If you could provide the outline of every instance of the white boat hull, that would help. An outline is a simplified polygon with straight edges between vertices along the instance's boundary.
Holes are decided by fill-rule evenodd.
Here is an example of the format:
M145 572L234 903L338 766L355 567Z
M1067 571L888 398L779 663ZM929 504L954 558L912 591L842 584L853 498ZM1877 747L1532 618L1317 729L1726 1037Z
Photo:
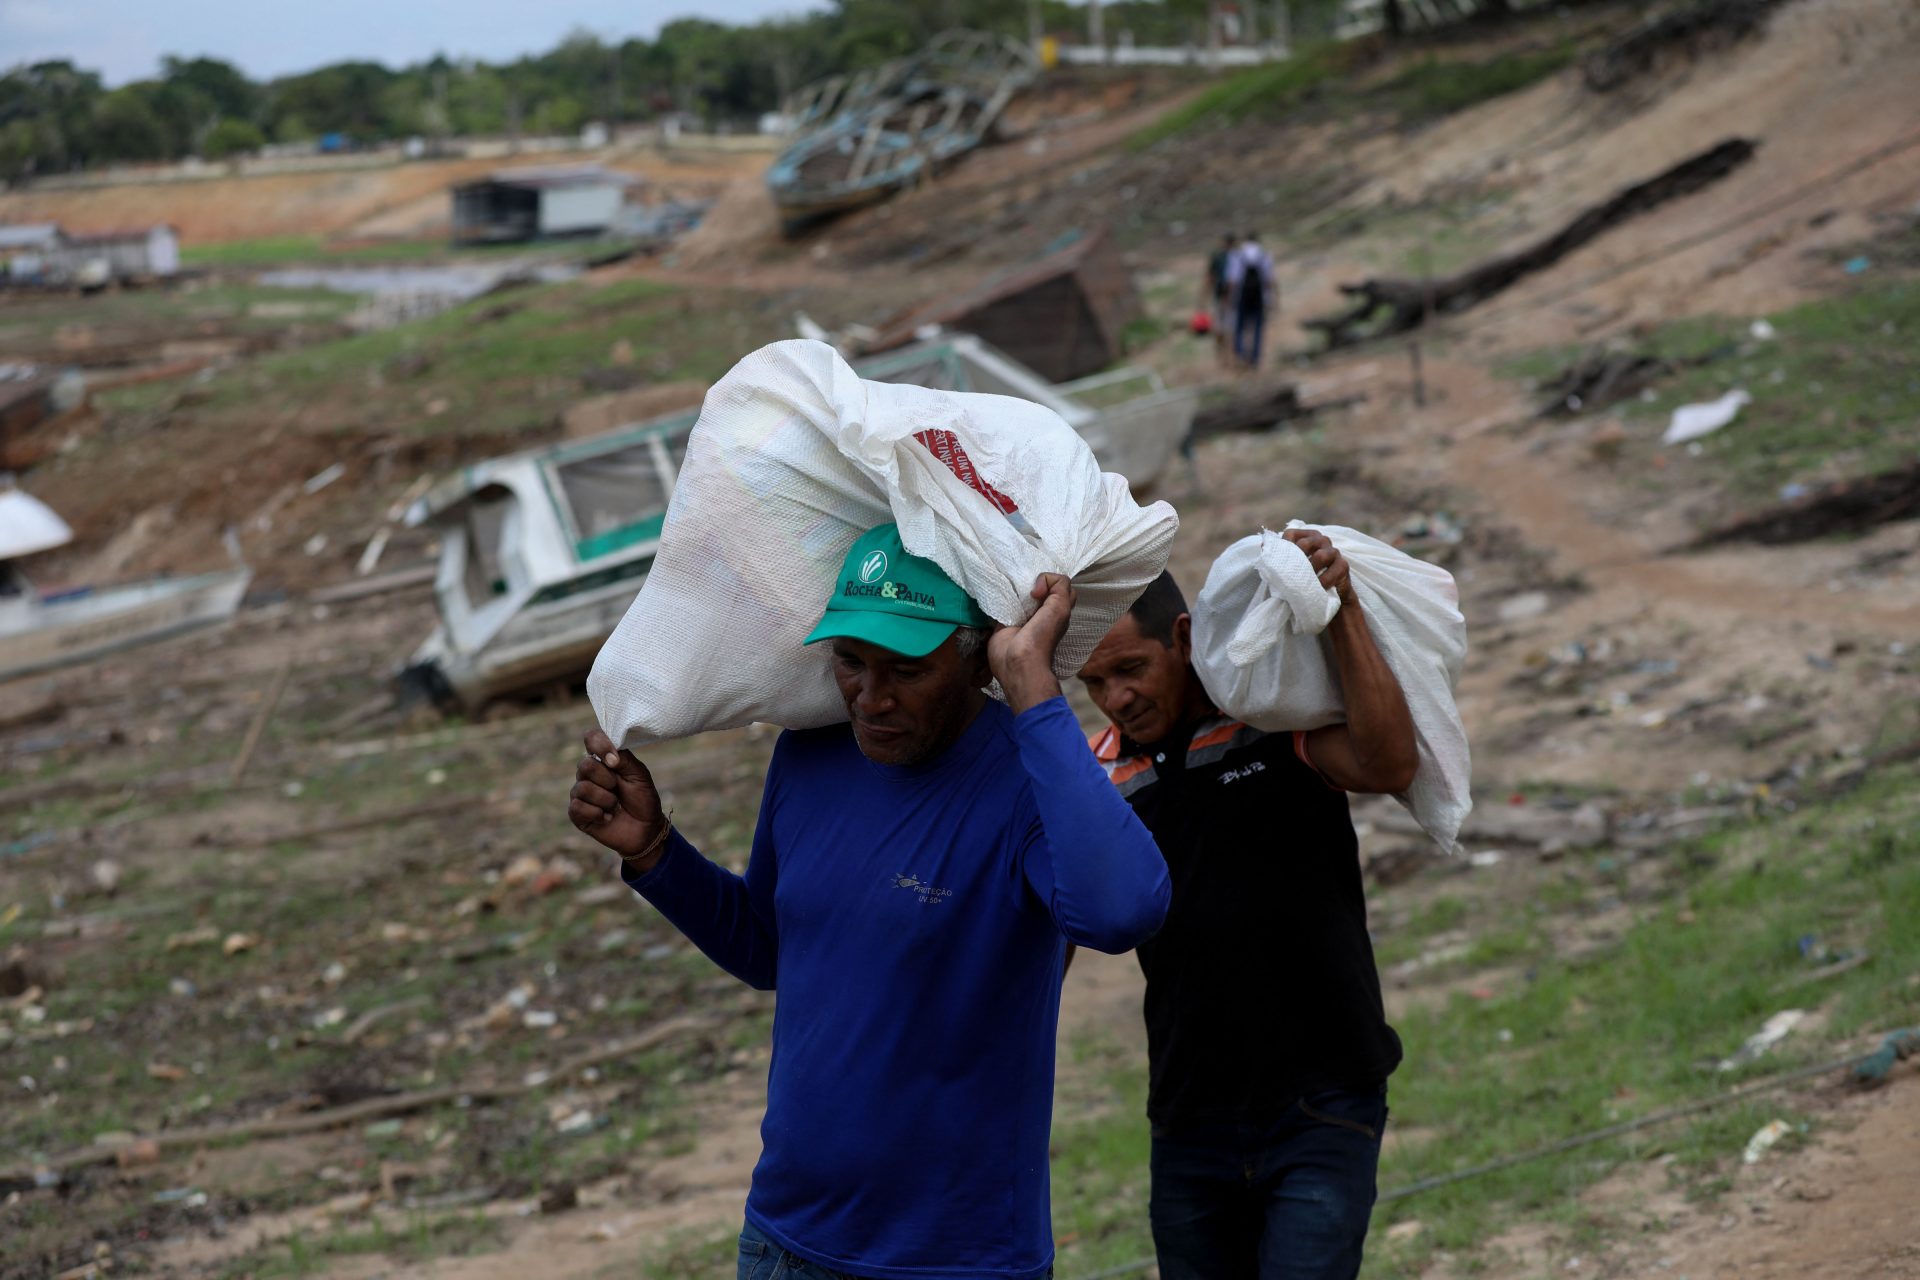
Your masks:
M0 627L0 680L85 661L102 655L195 628L227 621L236 611L252 575L247 571L234 571L127 586L104 588L68 598L25 602L25 607L7 611Z
M438 627L413 656L414 669L431 669L427 691L464 709L477 710L495 698L583 677L638 591L642 578L629 578L606 587L526 609L516 615L475 651L460 649L443 626Z

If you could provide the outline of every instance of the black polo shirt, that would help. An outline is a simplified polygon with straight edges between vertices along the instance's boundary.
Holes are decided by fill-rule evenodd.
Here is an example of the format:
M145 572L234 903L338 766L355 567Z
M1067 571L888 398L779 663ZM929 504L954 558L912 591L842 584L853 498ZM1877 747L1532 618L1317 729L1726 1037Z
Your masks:
M1402 1059L1399 1038L1387 1023L1368 930L1356 838L1344 793L1325 782L1306 760L1303 735L1267 732L1218 716L1149 749L1127 741L1111 728L1093 740L1094 750L1125 799L1153 835L1169 866L1173 900L1163 929L1136 950L1147 981L1145 1009L1150 1055L1149 1117L1155 1124L1276 1119L1301 1096L1333 1088L1377 1089Z

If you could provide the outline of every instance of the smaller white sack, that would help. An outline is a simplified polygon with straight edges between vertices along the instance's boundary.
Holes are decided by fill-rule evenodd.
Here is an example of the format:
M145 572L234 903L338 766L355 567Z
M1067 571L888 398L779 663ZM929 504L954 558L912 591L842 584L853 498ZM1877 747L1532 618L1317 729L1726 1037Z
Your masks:
M1193 662L1203 685L1222 712L1268 731L1308 730L1346 721L1332 645L1322 634L1341 607L1337 593L1321 587L1307 556L1278 533L1267 530L1234 543L1216 560L1192 609ZM1316 528L1333 542L1348 561L1351 581L1375 642L1406 696L1416 733L1420 763L1412 787L1397 798L1445 851L1454 852L1458 832L1471 808L1469 743L1452 696L1466 655L1466 628L1451 574L1351 528L1291 523L1286 528Z

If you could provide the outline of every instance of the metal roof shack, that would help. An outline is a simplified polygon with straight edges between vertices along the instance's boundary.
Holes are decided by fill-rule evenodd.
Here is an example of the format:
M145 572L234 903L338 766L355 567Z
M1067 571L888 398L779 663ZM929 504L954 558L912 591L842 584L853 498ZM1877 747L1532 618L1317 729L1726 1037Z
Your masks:
M81 232L67 231L53 224L34 224L0 228L0 265L10 283L97 288L112 283L158 279L176 275L180 266L179 232L169 223Z
M36 223L0 225L0 253L49 247L60 239L60 231L57 223Z
M912 342L931 325L977 335L1052 382L1067 382L1106 368L1122 356L1124 329L1144 314L1132 278L1107 230L1099 229L1090 234L1073 233L1069 242L1027 263L996 275L969 291L901 313L885 323L867 350L884 351Z
M598 165L530 167L497 171L481 179L452 187L453 238L457 242L508 242L555 236L600 234L616 221L629 189L642 180Z

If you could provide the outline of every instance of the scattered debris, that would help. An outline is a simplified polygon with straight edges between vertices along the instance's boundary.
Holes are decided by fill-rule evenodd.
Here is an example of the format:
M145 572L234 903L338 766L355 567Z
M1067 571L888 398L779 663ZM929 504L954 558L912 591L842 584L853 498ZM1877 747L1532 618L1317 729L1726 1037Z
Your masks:
M1744 389L1734 389L1713 401L1679 406L1673 412L1668 428L1660 441L1668 445L1686 443L1716 432L1732 422L1743 407L1752 402L1752 397Z
M211 925L206 925L169 936L165 943L165 949L171 951L214 944L220 941L222 935L218 929Z
M345 474L346 467L344 463L336 462L310 478L302 487L303 493L308 496L315 495L332 484Z
M1353 405L1366 400L1364 393L1326 399L1309 404L1301 402L1299 386L1283 384L1272 390L1235 398L1225 403L1202 409L1195 413L1189 435L1182 449L1189 450L1197 442L1227 433L1267 431L1286 422Z
M1854 1078L1864 1084L1875 1085L1885 1083L1896 1062L1920 1055L1920 1027L1890 1033L1884 1038L1879 1048L1854 1065Z
M1499 604L1496 615L1502 624L1514 624L1533 620L1545 615L1552 608L1552 598L1548 593L1541 591L1529 591L1508 597Z
M1792 1126L1782 1119L1775 1119L1756 1132L1747 1144L1742 1156L1742 1164L1750 1166L1758 1163L1771 1148L1793 1131Z
M570 1181L560 1181L549 1186L543 1191L538 1203L539 1212L543 1214L553 1214L579 1207L579 1194L578 1187Z
M1547 395L1537 413L1540 418L1568 417L1606 407L1639 393L1673 371L1673 364L1662 358L1628 352L1604 351L1589 356L1570 366L1541 388Z
M229 773L229 786L239 786L259 746L265 731L282 698L292 671L293 661L290 655L278 669L270 686L263 698Z
M1581 67L1586 88L1598 93L1612 92L1652 70L1663 53L1672 53L1691 58L1710 50L1728 46L1759 32L1771 10L1782 0L1697 0L1693 4L1668 11L1644 21L1585 59Z
M1727 176L1754 157L1756 143L1736 137L1723 142L1617 194L1580 215L1555 234L1514 253L1493 258L1450 277L1434 280L1378 278L1340 286L1341 292L1356 300L1347 312L1304 320L1303 327L1324 333L1328 350L1409 331L1420 326L1430 315L1462 312L1497 294L1525 276L1548 266L1615 226L1659 206L1698 191Z
M427 1007L432 1003L427 996L417 996L377 1006L365 1012L342 1033L339 1041L344 1047L355 1044L381 1021L395 1014Z
M879 325L879 334L866 348L871 354L909 345L930 325L974 334L1051 382L1064 382L1106 369L1125 355L1123 336L1143 315L1142 305L1116 243L1102 227L1089 234L1074 230L1034 261L992 277L964 293L900 313Z
M1837 535L1862 533L1884 524L1920 517L1920 461L1907 466L1869 476L1835 482L1757 514L1745 517L1700 536L1682 550L1698 550L1734 542L1781 545Z
M1718 1063L1718 1069L1723 1072L1735 1070L1758 1060L1789 1035L1808 1015L1804 1010L1790 1009L1776 1014L1769 1018L1760 1030L1747 1040L1737 1052Z
M255 949L261 943L258 935L241 932L234 932L227 935L222 944L222 952L228 956L234 956Z

